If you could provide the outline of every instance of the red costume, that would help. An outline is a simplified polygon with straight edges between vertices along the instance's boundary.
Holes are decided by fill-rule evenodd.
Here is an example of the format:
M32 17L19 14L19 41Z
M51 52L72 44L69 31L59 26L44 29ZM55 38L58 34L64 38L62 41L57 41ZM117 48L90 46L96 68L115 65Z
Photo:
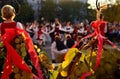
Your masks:
M105 39L104 34L105 36L104 32L106 24L106 22L102 20L95 20L97 21L93 21L91 24L92 28L93 26L94 32L93 33L88 35L81 39L78 43L74 44L73 48L74 47L76 47L80 42L85 40L86 39L94 36L97 37L98 43L98 52L96 58L96 63L93 69L95 71L98 67L99 66L102 53L102 51L103 43ZM86 77L91 75L91 74L94 72L91 71L83 73L80 79L86 79ZM107 41L108 43L112 45L115 49L118 49L116 45L110 41L108 39Z
M91 24L91 25L94 29L96 33L97 32L104 36L105 36L104 30L105 30L106 25L106 21L100 20L101 21L95 20L97 21L93 21Z
M17 23L16 22L12 22L10 23L1 23L0 29L1 31L2 36L5 32L5 29L16 28Z
M11 44L11 41L15 39L14 38L18 35L23 35L25 37L25 41L28 52L28 53L30 56L32 62L35 67L36 71L37 69L38 75L39 76L34 75L34 78L37 79L43 79L42 74L42 73L39 66L40 66L39 63L38 57L33 45L31 38L29 36L26 31L25 31L21 29L17 28L16 23L17 22L13 22L9 23L2 23L1 26L1 30L0 28L2 36L2 40L7 50L6 61L5 61L3 73L1 79L9 79L9 76L12 72L12 64L13 64L20 69L24 71L26 71L32 73L31 69L30 69L18 53L13 47Z

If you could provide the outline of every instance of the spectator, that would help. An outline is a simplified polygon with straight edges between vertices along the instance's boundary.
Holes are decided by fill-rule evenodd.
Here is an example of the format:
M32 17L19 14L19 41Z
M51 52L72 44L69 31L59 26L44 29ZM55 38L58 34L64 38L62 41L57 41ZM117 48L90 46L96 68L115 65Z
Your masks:
M55 35L55 38L53 39L55 39L52 44L51 48L52 60L54 62L56 62L61 63L64 59L63 60L65 53L66 55L67 50L68 50L66 46L64 44L60 39L59 35Z
M66 39L64 43L67 47L67 48L71 48L75 43L76 42L72 39L70 34L68 34L67 36L66 34Z
M34 21L30 27L29 29L34 33L33 38L32 38L34 43L37 43L38 29L39 24L35 19Z

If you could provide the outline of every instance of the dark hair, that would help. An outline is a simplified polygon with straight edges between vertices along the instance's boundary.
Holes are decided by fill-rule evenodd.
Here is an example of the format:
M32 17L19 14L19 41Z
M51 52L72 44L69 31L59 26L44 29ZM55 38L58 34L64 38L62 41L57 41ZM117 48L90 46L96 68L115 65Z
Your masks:
M58 22L57 24L56 22L55 26L59 26Z

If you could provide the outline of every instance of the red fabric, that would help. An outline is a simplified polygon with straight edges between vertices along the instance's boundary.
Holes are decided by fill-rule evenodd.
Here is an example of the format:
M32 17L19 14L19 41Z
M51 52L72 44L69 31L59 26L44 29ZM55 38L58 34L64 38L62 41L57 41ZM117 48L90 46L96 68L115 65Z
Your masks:
M15 30L16 29L8 29L10 30L6 29L5 31L7 32L2 36L2 40L7 49L7 55L5 64L3 73L1 79L9 79L9 75L11 74L12 70L12 64L13 64L20 69L24 71L30 72L31 74L31 70L30 69L25 63L16 51L11 45L10 42L14 39L17 34Z
M96 63L93 69L95 71L98 67L99 66L102 53L103 39L105 27L105 23L106 25L105 21L99 20L101 21L96 20L98 21L93 21L91 24L91 25L94 29L94 33L91 34L86 36L83 38L81 39L83 40L81 40L77 43L72 46L75 47L82 41L93 36L97 36L98 40L98 51L96 59ZM80 79L86 79L86 77L90 76L92 73L90 70L89 72L87 72L83 73Z
M16 28L16 22L4 23L5 22L1 23L1 30L0 28L1 32L2 36L5 32L5 28L6 29Z
M36 69L38 73L38 76L35 76L35 79L43 79L42 72L40 68L39 60L37 54L35 50L31 39L27 33L28 32L26 32L22 30L20 31L23 32L25 35L26 39L26 43L28 51L29 54L32 62Z
M96 63L93 69L95 71L98 67L100 63L100 60L102 55L102 46L103 46L103 35L104 35L104 28L105 28L105 26L101 26L101 24L103 24L103 21L101 20L101 21L94 21L94 22L93 21L91 25L94 28L94 33L93 36L97 36L98 39L98 52L96 57ZM90 71L89 72L86 72L82 74L81 78L80 79L86 79L86 77L90 76L92 72ZM85 37L84 37L85 39L91 36L89 35ZM100 29L103 28L103 29ZM92 35L91 35L92 36Z
M96 59L96 63L94 67L94 69L95 71L98 67L100 63L100 61L102 54L103 41L102 35L100 34L98 34L98 51Z
M58 34L60 33L60 31L58 27L55 27L55 33Z
M76 40L77 40L78 33L78 29L76 27L73 32L73 39Z
M38 32L37 40L40 40L40 36L42 33L41 29L39 29Z
M106 26L106 22L102 20L98 21L97 19L97 21L93 21L91 24L91 25L94 29L95 30L99 33L101 33L101 35L105 36L104 31Z
M93 73L91 72L87 72L83 73L80 79L86 79L86 77L91 75Z
M9 79L9 76L12 71L12 64L13 64L19 68L20 69L24 71L28 71L28 72L32 73L29 67L24 63L21 62L24 62L17 52L15 50L10 44L11 41L18 35L19 35L23 34L24 35L26 39L24 40L26 40L26 44L27 46L28 52L31 58L31 60L37 71L38 72L38 76L35 76L34 74L35 79L43 79L42 75L42 71L40 69L39 61L36 53L31 39L27 33L28 32L23 31L25 30L21 30L19 29L16 28L12 29L8 29L4 30L6 31L4 35L3 34L2 39L7 49L7 55L6 59L5 66L1 79Z

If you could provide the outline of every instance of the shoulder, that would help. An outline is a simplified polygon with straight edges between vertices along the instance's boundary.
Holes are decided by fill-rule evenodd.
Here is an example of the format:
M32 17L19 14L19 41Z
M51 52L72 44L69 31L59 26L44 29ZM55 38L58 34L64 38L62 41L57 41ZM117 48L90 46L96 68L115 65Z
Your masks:
M23 24L19 22L15 23L18 25L22 25Z
M22 23L18 22L16 23L18 28L23 29L23 27Z

